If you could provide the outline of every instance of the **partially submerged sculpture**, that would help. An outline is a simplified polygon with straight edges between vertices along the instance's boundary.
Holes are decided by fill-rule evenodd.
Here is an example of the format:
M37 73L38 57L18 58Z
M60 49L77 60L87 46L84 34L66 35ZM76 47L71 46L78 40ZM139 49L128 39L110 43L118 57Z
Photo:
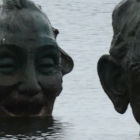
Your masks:
M48 116L52 114L53 107L55 99L60 93L62 89L62 76L68 73L72 70L73 66L73 61L70 56L63 51L58 45L56 41L56 37L58 33L58 30L54 29L51 25L46 15L41 11L39 7L32 2L28 0L3 0L0 9L0 116Z
M114 34L110 50L110 54L109 55L105 55L101 57L98 63L98 72L102 86L105 91L113 103L115 108L117 112L121 113L125 112L129 103L130 103L135 118L140 125L140 0L123 0L115 9L113 13L113 24Z

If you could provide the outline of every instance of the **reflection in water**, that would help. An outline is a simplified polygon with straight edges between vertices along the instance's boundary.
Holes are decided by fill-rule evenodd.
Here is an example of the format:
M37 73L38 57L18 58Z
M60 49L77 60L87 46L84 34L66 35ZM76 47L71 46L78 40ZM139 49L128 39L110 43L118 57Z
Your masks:
M49 139L50 137L53 138L57 137L61 138L63 134L63 128L62 124L58 121L53 119L52 117L47 117L49 118L4 118L0 119L0 138L6 139L6 138L10 139L17 138L15 139L28 138L32 139L34 138L38 139L39 138L45 138Z

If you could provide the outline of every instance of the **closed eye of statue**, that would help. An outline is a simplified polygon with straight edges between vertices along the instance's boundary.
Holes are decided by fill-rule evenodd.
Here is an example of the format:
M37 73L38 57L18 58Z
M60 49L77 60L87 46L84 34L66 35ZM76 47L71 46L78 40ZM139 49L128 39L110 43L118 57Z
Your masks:
M41 59L37 61L37 69L40 73L45 74L51 74L55 72L56 71L56 67L55 63L53 59L49 58L45 57L47 58L41 58Z
M0 73L7 74L11 74L15 71L17 67L16 63L14 59L9 57L1 57L0 60Z

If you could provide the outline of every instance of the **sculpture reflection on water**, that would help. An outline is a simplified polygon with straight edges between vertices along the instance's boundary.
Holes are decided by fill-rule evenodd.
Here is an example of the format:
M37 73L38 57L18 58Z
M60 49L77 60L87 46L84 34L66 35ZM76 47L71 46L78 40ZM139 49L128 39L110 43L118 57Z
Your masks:
M30 139L34 137L36 138L36 139L41 137L42 138L49 138L49 137L53 138L57 137L61 138L64 134L63 133L63 126L60 121L55 120L51 117L41 118L13 118L9 117L11 118L1 118L0 121L0 137L3 138L14 138L18 139L23 138Z

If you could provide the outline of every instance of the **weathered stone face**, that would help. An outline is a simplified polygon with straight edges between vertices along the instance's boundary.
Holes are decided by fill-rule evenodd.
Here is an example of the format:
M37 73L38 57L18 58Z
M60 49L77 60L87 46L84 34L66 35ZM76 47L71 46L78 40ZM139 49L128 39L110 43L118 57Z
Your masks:
M70 56L69 56L57 45L56 38L58 31L52 27L48 19L44 13L30 1L26 1L26 3L19 3L23 1L17 0L17 4L21 4L18 9L11 1L9 10L6 5L7 3L1 7L0 18L0 67L0 116L30 116L28 117L37 116L47 116L52 115L53 106L56 98L60 93L62 89L62 77L71 71L73 67L73 62ZM6 0L8 2L11 0Z
M127 55L127 57L129 56L128 60L129 60L127 64L126 78L127 92L127 97L128 95L130 105L131 105L134 116L138 123L140 124L140 108L139 110L140 106L140 42L135 42L133 45L132 49L130 49Z
M98 62L98 72L101 83L104 90L113 103L115 108L117 112L121 113L125 112L129 103L130 103L135 118L138 123L140 124L140 23L140 1L136 0L123 0L115 9L113 13L113 26L114 34L113 39L111 44L110 53L109 55L103 55Z

